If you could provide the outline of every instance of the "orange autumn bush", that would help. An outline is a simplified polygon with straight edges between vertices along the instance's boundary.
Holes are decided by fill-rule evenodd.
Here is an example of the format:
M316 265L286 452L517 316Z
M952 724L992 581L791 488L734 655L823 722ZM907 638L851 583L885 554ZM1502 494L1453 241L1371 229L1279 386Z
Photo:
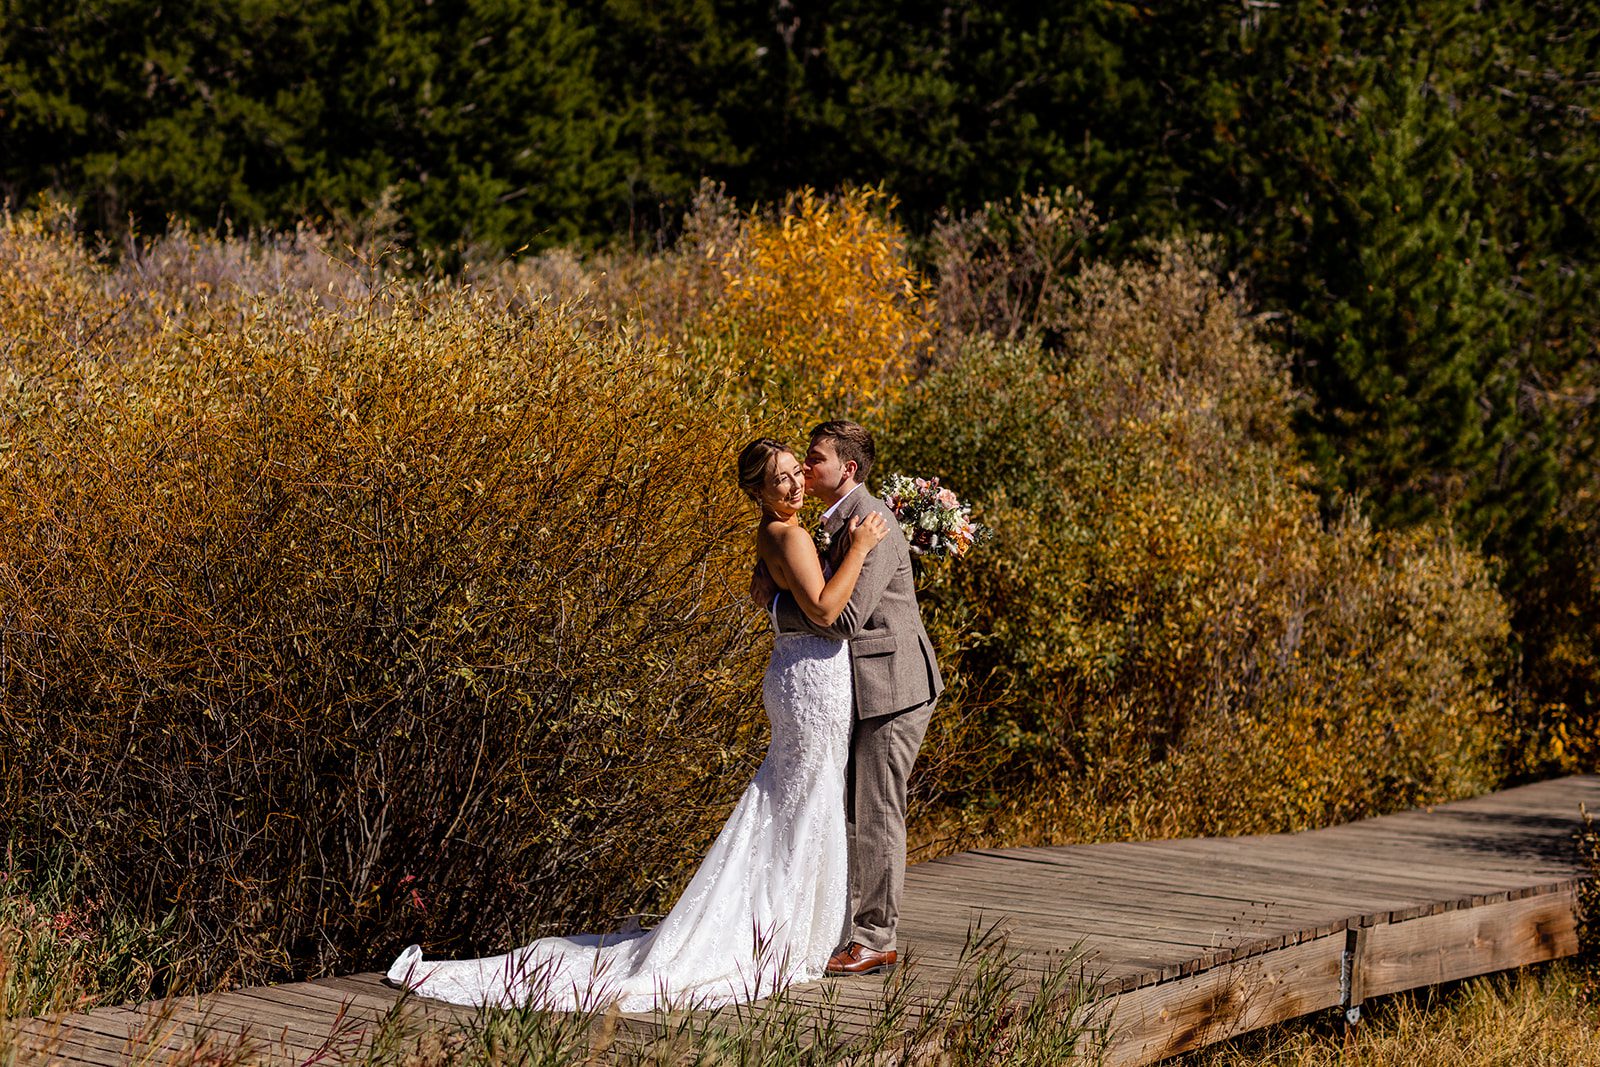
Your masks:
M749 512L729 473L735 449L750 433L739 412L713 407L662 353L555 308L515 315L475 292L393 289L326 311L303 291L230 296L193 313L125 296L132 264L109 267L31 221L13 218L0 233L0 333L10 341L10 370L0 386L0 641L0 832L19 856L71 845L82 892L176 918L172 937L205 948L182 977L209 982L371 966L413 939L450 954L499 948L531 931L601 924L669 900L716 828L760 746L758 614L743 606Z

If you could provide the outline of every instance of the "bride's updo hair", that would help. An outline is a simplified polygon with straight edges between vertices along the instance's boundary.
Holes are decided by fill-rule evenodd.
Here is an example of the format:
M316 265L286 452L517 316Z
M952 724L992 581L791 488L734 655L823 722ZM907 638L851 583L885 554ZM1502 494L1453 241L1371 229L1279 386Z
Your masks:
M737 463L738 485L753 502L760 503L760 494L776 456L780 454L794 454L789 446L778 440L762 437L751 441L741 452Z

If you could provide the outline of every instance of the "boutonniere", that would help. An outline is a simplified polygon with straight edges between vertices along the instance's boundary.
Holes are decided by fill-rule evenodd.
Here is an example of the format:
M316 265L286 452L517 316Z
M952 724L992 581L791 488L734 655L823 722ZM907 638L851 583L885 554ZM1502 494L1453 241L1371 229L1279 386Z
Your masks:
M827 557L832 544L832 535L825 525L819 524L813 535L813 539L819 557Z

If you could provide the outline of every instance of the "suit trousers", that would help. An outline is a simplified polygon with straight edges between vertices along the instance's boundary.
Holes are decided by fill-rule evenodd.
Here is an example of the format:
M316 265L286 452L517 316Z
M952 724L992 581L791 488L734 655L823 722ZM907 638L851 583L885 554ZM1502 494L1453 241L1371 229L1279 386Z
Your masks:
M846 772L846 807L851 879L851 939L872 950L883 952L896 948L896 929L906 864L907 783L936 704L932 702L889 715L857 719L852 733L850 757Z

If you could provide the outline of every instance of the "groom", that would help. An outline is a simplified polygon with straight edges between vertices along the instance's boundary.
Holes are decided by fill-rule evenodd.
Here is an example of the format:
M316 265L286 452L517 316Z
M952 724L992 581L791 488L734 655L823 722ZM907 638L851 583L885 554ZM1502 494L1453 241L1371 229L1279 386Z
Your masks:
M846 774L846 805L852 887L850 941L827 962L828 975L871 974L896 965L896 926L906 863L905 825L908 779L943 684L936 658L918 611L909 546L892 511L864 487L876 454L870 432L856 423L835 419L814 429L803 465L807 494L818 496L826 508L821 523L829 538L820 549L836 569L848 548L852 519L878 510L888 522L889 535L868 555L850 600L833 625L819 628L804 615L790 594L778 591L764 571L759 569L751 591L762 607L770 605L780 631L800 630L848 641L852 665L855 719Z

